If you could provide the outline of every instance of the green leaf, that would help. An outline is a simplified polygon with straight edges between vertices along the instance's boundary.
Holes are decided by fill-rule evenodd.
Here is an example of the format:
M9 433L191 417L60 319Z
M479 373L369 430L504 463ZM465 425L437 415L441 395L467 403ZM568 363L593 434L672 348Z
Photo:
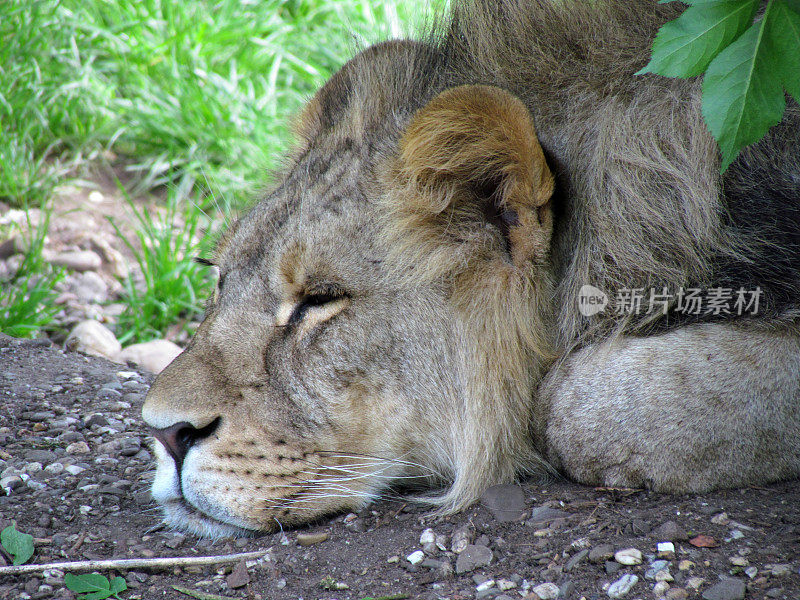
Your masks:
M752 22L759 0L703 0L700 6L692 6L682 13L680 17L663 25L655 38L650 62L636 74L641 74L649 72L671 77L690 77L703 73L715 56L741 34Z
M780 121L785 108L785 100L781 82L774 74L782 71L779 62L783 59L767 31L773 27L775 1L769 4L762 20L754 24L738 39L716 57L709 66L703 82L702 112L709 129L718 142L722 153L721 172L726 169L744 146L758 141L770 127Z
M767 26L767 33L778 55L776 76L779 78L786 91L793 96L796 101L800 102L800 0L773 0L774 4Z
M15 523L3 529L0 533L0 543L7 552L13 556L13 565L19 565L23 564L30 559L34 552L33 536L16 530Z
M108 579L103 575L95 573L91 574L83 574L79 575L65 574L65 584L67 588L74 592L86 594L83 600L103 600L115 593L111 591L110 585Z
M122 576L117 576L110 580L110 588L111 593L115 596L121 592L127 590L127 585L125 580Z

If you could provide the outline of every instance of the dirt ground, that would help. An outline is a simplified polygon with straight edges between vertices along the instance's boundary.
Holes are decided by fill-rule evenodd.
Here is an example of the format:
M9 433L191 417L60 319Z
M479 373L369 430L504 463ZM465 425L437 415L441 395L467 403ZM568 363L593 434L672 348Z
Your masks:
M236 564L107 572L125 576L129 589L119 595L124 599L191 598L173 589L173 584L196 591L194 596L260 599L469 598L607 598L652 599L800 599L800 484L795 482L694 496L666 496L645 491L594 489L563 482L522 484L524 511L517 520L504 521L482 504L449 518L430 518L425 509L399 497L383 500L354 515L340 515L306 528L250 539L209 541L165 530L148 492L153 467L145 429L138 416L151 376L124 366L61 351L45 342L26 342L0 336L0 481L0 529L15 521L18 529L35 536L34 563L115 558L201 556L264 550L263 557ZM0 599L75 598L64 586L63 570L29 575L0 575ZM471 545L459 555L451 550L460 540ZM657 543L673 541L674 553L663 547L659 557ZM628 561L614 552L635 547ZM414 566L408 559L416 550L422 561ZM0 555L0 566L10 562Z

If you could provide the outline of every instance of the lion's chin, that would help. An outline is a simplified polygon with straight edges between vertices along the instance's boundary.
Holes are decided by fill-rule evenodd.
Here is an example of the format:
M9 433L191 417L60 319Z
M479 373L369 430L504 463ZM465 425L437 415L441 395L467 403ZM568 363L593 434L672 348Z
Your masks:
M181 499L177 499L170 502L161 504L165 522L170 528L203 537L215 539L227 537L253 537L263 532L220 521L204 514Z

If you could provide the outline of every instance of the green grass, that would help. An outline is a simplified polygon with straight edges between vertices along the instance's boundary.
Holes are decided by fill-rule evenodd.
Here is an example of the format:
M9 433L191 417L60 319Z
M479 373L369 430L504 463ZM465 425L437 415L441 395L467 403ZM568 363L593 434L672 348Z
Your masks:
M289 146L289 120L321 84L359 48L374 41L401 36L429 14L424 1L378 0L0 0L0 201L18 207L43 205L51 199L54 187L100 163L126 181L126 193L138 198L155 191L167 200L167 219L178 216L194 228L202 210L236 212L244 207ZM194 316L209 285L187 256L190 236L138 212L138 262L144 274L144 282L125 281L124 301L131 307L117 326L117 336L130 341L159 337L176 319ZM52 280L38 253L2 292L5 312L18 323L0 322L0 330L33 334L52 317L52 294L45 293Z
M180 182L210 186L228 202L239 206L287 147L289 118L325 79L347 59L358 46L379 39L400 35L420 8L413 2L385 2L358 0L198 0L141 0L137 2L100 0L6 0L0 3L0 130L4 142L0 147L0 198L15 205L44 198L67 169L84 162L116 156L115 163L136 177L135 195L156 186Z
M54 303L56 295L54 286L63 276L62 271L53 268L43 260L42 253L45 237L48 230L50 211L43 211L44 218L40 224L31 223L30 212L26 212L27 226L21 233L20 238L27 250L21 263L16 271L6 281L0 276L0 331L14 337L35 337L40 331L48 329L59 309Z

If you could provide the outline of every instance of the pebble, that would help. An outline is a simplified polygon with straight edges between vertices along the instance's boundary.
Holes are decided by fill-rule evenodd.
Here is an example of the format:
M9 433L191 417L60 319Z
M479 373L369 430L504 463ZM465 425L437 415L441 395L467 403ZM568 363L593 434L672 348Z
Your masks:
M654 585L653 590L653 595L658 599L664 598L667 592L670 588L669 583L661 581Z
M498 579L497 582L497 586L501 591L506 591L517 588L517 583L514 582L507 579Z
M125 348L119 353L118 358L120 362L131 362L155 374L159 373L165 368L182 352L181 348L169 340L160 339L131 345Z
M476 587L476 592L480 592L485 591L495 586L495 580L491 579L488 579Z
M532 588L532 592L536 594L541 600L553 600L557 598L559 593L559 587L554 583L550 582L546 582Z
M96 320L84 320L77 324L72 330L66 340L65 346L68 350L108 359L112 361L116 360L121 350L121 345L112 332Z
M497 521L504 522L516 521L523 517L526 509L524 492L519 485L508 484L491 486L484 491L481 497L481 502L492 514Z
M317 533L299 533L297 536L297 541L300 546L308 546L320 543L326 541L329 537L329 532L319 532Z
M638 576L631 574L626 574L611 584L607 591L607 595L611 598L621 598L628 594L638 581Z
M563 571L566 572L570 572L577 566L586 560L589 554L589 549L584 549L571 557L564 566Z
M474 529L471 524L467 523L457 528L452 535L451 548L452 552L458 554L464 551L472 542L474 535Z
M692 577L687 580L686 585L691 588L695 590L699 589L705 582L705 579L698 577Z
M654 538L673 542L688 541L688 536L686 531L673 521L666 521L651 532Z
M240 588L246 586L250 581L249 573L248 573L245 561L240 561L235 566L230 575L226 576L226 582L229 588L234 589Z
M406 560L413 565L417 565L423 562L425 558L425 554L422 550L418 550L413 552L406 557Z
M689 594L685 589L681 588L673 587L668 590L665 595L668 600L685 600L688 598Z
M657 551L659 555L664 554L674 554L675 550L674 544L671 542L661 542L657 544Z
M592 563L602 563L610 559L614 556L614 549L612 545L608 544L601 544L591 549L588 556L588 560Z
M427 527L422 533L419 541L421 545L431 544L431 543L435 544L436 540L436 535L433 529Z
M617 551L614 555L615 561L623 565L629 566L641 564L642 562L642 555L641 551L635 548L628 548Z
M644 577L649 580L655 580L657 573L664 570L668 570L670 562L663 560L656 560L650 564L650 566L645 572Z
M455 570L457 574L461 574L469 572L477 568L489 565L493 558L493 553L488 547L481 545L468 545L462 552L458 554Z
M68 445L65 450L67 454L86 454L90 453L90 449L87 443L83 441L77 441L79 442L74 442Z
M46 256L46 260L53 265L64 267L68 269L80 272L89 271L97 271L102 265L102 258L96 253L89 250L80 250L76 251L69 251L59 252L51 256Z
M742 580L733 578L725 578L703 592L702 597L705 600L743 600L745 597L746 588L745 584Z
M544 506L540 507L537 507L532 510L530 518L526 521L526 525L530 526L539 527L553 522L553 521L565 519L570 516L570 513Z

